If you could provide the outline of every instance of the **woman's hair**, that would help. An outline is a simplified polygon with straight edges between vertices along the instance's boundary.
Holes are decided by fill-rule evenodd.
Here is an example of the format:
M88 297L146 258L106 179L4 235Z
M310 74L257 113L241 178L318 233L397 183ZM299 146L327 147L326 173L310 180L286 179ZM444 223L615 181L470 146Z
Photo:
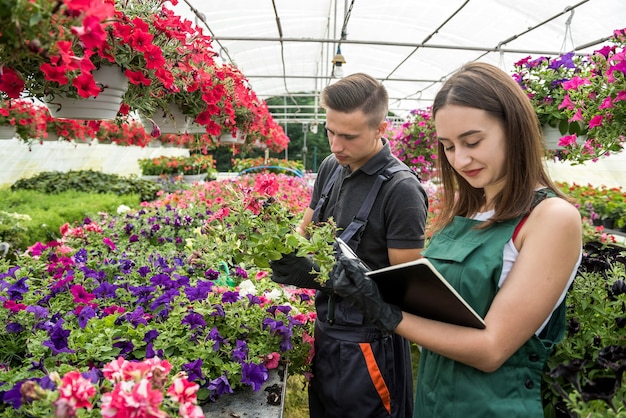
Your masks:
M344 78L324 88L321 95L321 103L322 107L345 113L351 113L360 109L367 116L369 125L374 129L387 117L388 109L388 94L384 86L373 77L363 73L355 73Z
M560 196L565 198L548 175L543 160L544 150L541 131L536 114L529 99L512 77L497 67L486 63L475 62L466 64L449 79L445 83L434 99L432 110L435 121L438 110L447 105L463 106L483 110L492 116L502 121L505 138L505 160L504 173L506 180L504 187L494 198L495 213L491 221L486 222L480 227L486 227L495 222L512 219L530 211L536 185L541 184L553 190ZM484 190L474 188L453 169L445 155L443 145L439 142L437 162L443 188L443 207L434 228L439 229L451 222L454 216L468 216L476 213L485 203Z

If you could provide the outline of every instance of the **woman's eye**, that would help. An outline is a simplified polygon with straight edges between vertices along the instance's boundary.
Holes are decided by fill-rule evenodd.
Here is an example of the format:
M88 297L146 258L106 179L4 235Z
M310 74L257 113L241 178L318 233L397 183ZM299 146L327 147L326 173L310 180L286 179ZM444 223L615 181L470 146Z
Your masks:
M467 146L471 148L476 146L478 145L480 141L478 141L474 143L467 143Z
M450 146L448 147L444 147L444 151L448 152L454 150L454 146Z

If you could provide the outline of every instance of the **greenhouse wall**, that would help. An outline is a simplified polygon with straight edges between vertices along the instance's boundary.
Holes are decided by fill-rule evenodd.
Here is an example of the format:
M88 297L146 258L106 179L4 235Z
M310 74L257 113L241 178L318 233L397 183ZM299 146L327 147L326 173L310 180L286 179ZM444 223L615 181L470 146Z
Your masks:
M91 170L126 176L133 174L140 176L141 172L137 160L144 158L149 158L161 156L189 156L188 149L168 147L152 147L120 146L113 144L76 144L64 141L52 142L34 143L30 147L20 140L0 140L0 187L7 187L22 178L28 178L45 171L56 171L65 172L73 170Z
M20 140L0 140L0 187L7 187L19 179L31 177L41 172L48 171L92 170L125 176L133 174L140 176L141 172L137 161L141 159L162 156L190 155L187 149L169 147L151 147L119 146L115 144L77 144L66 142L53 142L35 143L30 147ZM626 187L626 153L622 152L584 165L572 166L570 163L547 161L548 170L555 180L581 184L591 184L595 186Z

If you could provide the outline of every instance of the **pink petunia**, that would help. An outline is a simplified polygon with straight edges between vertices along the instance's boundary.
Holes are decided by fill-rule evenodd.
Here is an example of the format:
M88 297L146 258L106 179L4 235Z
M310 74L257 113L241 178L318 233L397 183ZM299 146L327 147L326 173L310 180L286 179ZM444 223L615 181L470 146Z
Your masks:
M602 126L602 124L604 116L602 115L596 115L590 120L589 125L589 129L592 129L599 126Z

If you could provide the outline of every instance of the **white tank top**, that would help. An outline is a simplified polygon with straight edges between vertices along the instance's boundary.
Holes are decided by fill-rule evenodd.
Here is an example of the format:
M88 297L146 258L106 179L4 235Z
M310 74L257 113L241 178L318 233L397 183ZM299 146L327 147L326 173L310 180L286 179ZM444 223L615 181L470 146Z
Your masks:
M519 253L514 244L512 239L505 244L503 251L503 263L502 272L499 281L498 288L502 286L511 270L514 263L518 257ZM575 277L582 258L582 248L577 262L573 269L567 284L563 290L558 300L552 310L550 314L534 334L539 335L551 318L552 314L564 299L568 290L572 283ZM477 214L471 218L480 221L485 221L491 218L495 212L494 210L489 210L491 211L477 213Z

